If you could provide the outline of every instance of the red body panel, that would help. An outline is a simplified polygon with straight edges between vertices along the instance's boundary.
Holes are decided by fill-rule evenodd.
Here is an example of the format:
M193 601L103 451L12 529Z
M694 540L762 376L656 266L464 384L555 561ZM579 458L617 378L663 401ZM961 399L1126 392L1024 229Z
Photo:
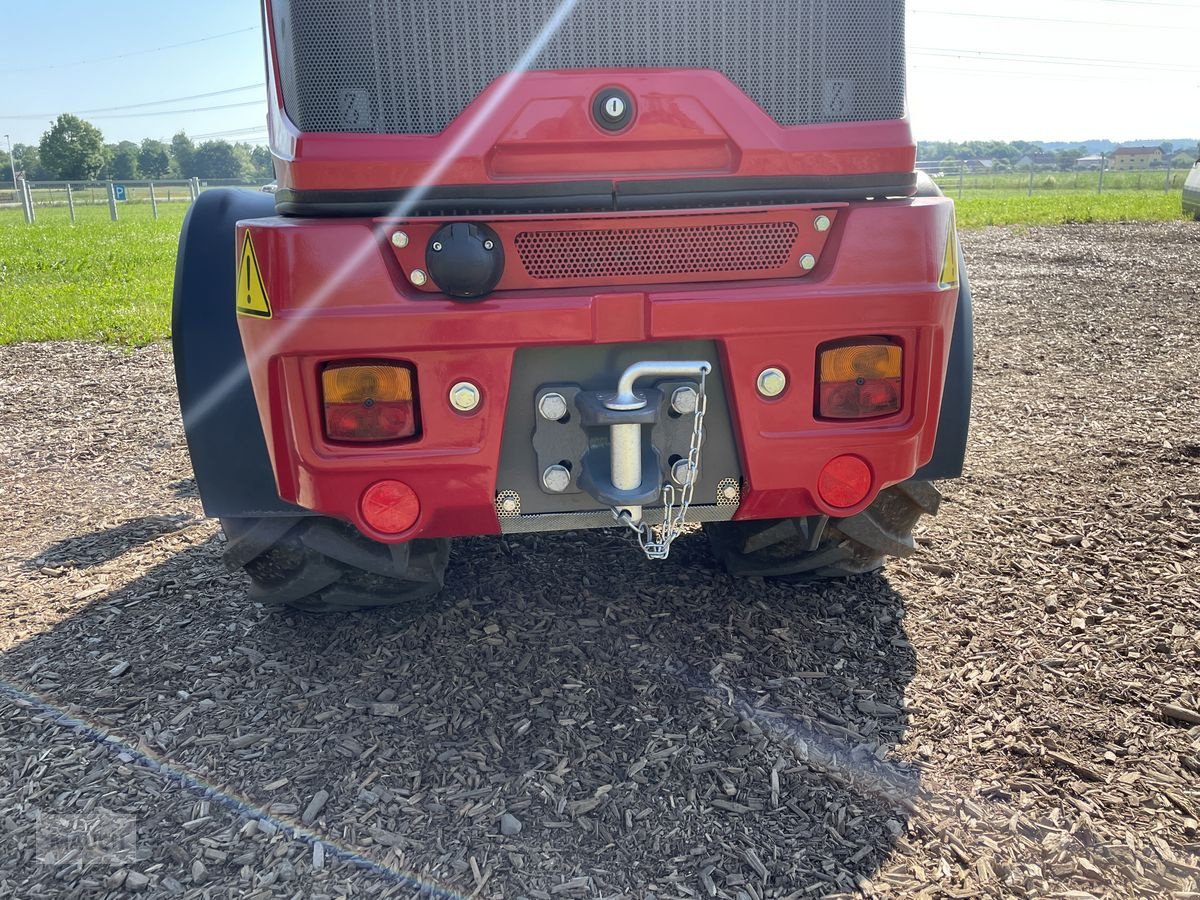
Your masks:
M272 218L239 224L251 233L273 317L238 319L281 498L353 522L369 537L390 541L499 532L494 500L514 354L520 347L686 340L716 340L744 479L738 518L852 514L867 505L882 487L904 480L932 455L957 292L939 287L939 273L953 219L951 201L933 198L726 210L526 216L458 216L453 220L485 222L499 233L510 262L498 290L477 304L448 301L431 282L415 288L408 277L424 264L425 247L440 218ZM705 179L767 178L850 179L913 172L916 149L907 120L782 127L722 74L708 69L526 71L497 79L439 135L301 134L287 117L274 63L268 67L271 141L281 192L349 192L455 186L491 188L549 183ZM666 227L697 221L811 223L818 208L833 221L827 233L800 228L786 256L814 255L812 271L761 267L673 276L536 277L516 259L515 238L524 230ZM319 367L327 361L352 358L395 359L415 365L422 431L416 440L388 446L346 447L325 441L320 420ZM819 421L814 416L817 345L856 335L888 335L904 346L903 407L895 416L860 423ZM383 478L401 479L415 490L423 510L410 532L390 537L373 532L359 516L359 499L366 487ZM827 509L815 491L819 471L831 458L844 453L858 454L872 469L872 493L854 509ZM605 131L593 118L592 102L602 89L619 86L633 99L635 115L622 132ZM484 401L472 415L456 412L446 400L449 388L461 380L479 385ZM790 383L783 395L765 400L756 390L757 374L768 365L783 369ZM389 237L399 229L410 235L407 247L394 247Z
M796 263L806 253L819 260L829 232L816 231L811 222L820 213L833 223L842 204L824 204L800 207L775 207L709 212L517 216L488 219L488 224L496 231L506 249L507 266L495 290L627 285L743 280L757 278L801 278L810 274ZM415 269L426 270L426 248L443 221L430 218L405 222L384 218L376 221L388 234L402 229L410 239L404 247L392 249L407 279ZM552 236L557 234L602 236L589 244L586 260L571 256L553 262L532 254L521 246L529 236ZM638 258L662 266L667 271L636 274L636 261L628 258L636 253ZM427 293L441 293L433 279L416 288ZM766 231L748 238L730 233L740 229ZM686 271L687 264L702 255L701 271ZM679 234L688 230L705 234L700 240ZM574 267L584 270L580 275L555 274ZM626 236L618 241L602 239L615 233ZM625 256L624 266L615 257Z
M439 135L301 134L285 119L277 93L273 99L273 139L280 188L305 191L373 189L441 185L486 185L616 178L628 181L677 177L738 177L794 175L839 177L914 171L915 145L907 120L784 127L779 125L722 74L710 70L576 70L525 72L497 80ZM638 102L636 118L626 130L613 135L597 126L590 111L592 97L603 88L622 87Z
M271 2L263 2L266 35L270 140L281 190L344 190L441 185L548 182L618 176L631 180L680 176L845 176L913 172L917 148L907 119L782 127L722 73L705 69L583 69L513 72L494 81L439 135L303 133L288 119L280 80ZM616 135L597 126L591 114L591 100L600 90L621 87L636 101L633 122Z
M711 339L717 342L745 479L738 519L852 513L869 503L880 488L909 478L932 455L957 291L939 288L940 269L953 219L951 201L931 198L854 204L841 208L816 268L804 278L605 289L509 290L470 305L427 295L408 285L388 239L389 231L370 219L263 219L240 224L251 232L274 317L238 319L281 498L350 521L378 540L494 533L500 529L493 503L513 354L521 346ZM423 430L418 440L387 447L338 447L323 440L319 417L318 368L324 361L356 357L393 358L415 364ZM814 415L817 346L833 338L880 334L896 337L904 347L903 408L897 416L860 423L818 421ZM398 536L378 535L362 522L357 505L362 491L379 478L398 478L415 488L423 510L413 530ZM848 511L824 507L813 487L825 462L847 451L861 456L870 466L875 484L866 502ZM481 387L484 401L474 414L455 413L446 400L450 386L465 379ZM767 401L755 389L757 373L769 365L785 370L790 385L782 396Z

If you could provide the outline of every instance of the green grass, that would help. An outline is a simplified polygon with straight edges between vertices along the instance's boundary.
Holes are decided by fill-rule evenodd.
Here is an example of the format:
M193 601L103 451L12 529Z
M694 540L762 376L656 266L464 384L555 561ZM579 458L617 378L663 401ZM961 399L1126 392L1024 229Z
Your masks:
M77 224L72 227L66 207L39 207L35 226L25 225L19 209L0 209L0 344L27 341L79 339L139 345L168 337L174 264L180 228L188 203L160 203L160 219L154 222L148 203L122 203L118 223L109 222L107 205L77 207ZM1087 190L1035 191L1032 197L1019 190L968 190L958 205L958 222L963 229L994 225L1044 225L1060 223L1170 220L1182 218L1180 191L1124 190L1100 194Z
M154 222L148 205L121 206L118 223L109 221L107 207L78 207L76 226L71 226L66 208L39 208L36 225L25 225L19 210L0 210L0 345L20 341L80 339L133 344L145 344L169 336L172 281L179 230L188 204L160 205L160 220Z
M1167 187L1169 177L1171 190L1181 190L1189 173L1188 169L1176 167L1170 170L1160 169L1133 171L1105 171L1103 181L1104 191L1146 190L1163 192ZM1027 171L985 172L966 174L961 180L965 195L980 191L1028 191L1031 174ZM1068 191L1096 191L1099 179L1098 171L1035 171L1032 178L1034 193L1047 190ZM960 183L960 177L952 172L939 175L934 171L935 180L948 195L957 195Z
M958 225L964 228L975 228L993 225L1044 225L1073 223L1176 220L1181 218L1181 191L1116 191L1099 194L1092 191L1059 191L1034 192L1030 197L1023 191L966 192L961 200L956 199Z

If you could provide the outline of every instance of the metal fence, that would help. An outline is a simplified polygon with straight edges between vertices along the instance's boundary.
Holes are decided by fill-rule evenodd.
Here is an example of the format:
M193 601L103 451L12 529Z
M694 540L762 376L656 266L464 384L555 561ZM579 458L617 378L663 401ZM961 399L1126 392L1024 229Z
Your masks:
M115 222L120 220L123 212L130 212L137 207L143 216L147 208L152 219L158 219L162 206L178 208L178 204L190 205L206 188L222 186L257 187L238 180L202 180L198 178L168 180L92 181L34 181L18 178L15 188L0 189L0 209L20 210L25 222L31 224L37 223L39 211L55 211L60 214L64 211L73 224L86 209L90 214L98 207L107 209L108 218Z
M937 162L917 162L917 169L930 175L947 195L962 197L977 192L1020 192L1030 196L1037 192L1056 191L1150 191L1167 192L1181 189L1190 169L1177 166L1117 171L1107 167L1072 169L1037 166L1014 169L967 164L949 165Z
M72 224L85 209L90 220L105 216L101 210L107 207L107 218L119 222L124 212L128 218L159 218L161 208L186 209L206 188L227 186L259 188L260 184L231 179L181 179L113 181L30 181L18 178L15 189L0 187L0 212L20 210L26 224L37 223L39 211L53 215L57 222L69 217ZM946 162L919 162L916 167L930 175L947 195L959 197L999 192L1027 194L1058 191L1181 191L1189 169L1169 166L1133 171L1114 171L1108 168L1066 170L1047 167L1005 169L968 163L951 165Z

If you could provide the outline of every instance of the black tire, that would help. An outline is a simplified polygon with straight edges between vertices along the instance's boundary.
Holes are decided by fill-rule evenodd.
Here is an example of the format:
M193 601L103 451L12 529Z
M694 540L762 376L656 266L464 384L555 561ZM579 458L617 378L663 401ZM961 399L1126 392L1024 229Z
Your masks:
M284 605L307 612L339 612L404 605L435 595L442 589L449 556L449 539L421 539L402 544L386 545L369 540L349 524L327 518L284 516L276 517L220 519L227 541L223 559L229 571L244 570L251 580L249 599L271 605Z
M912 530L923 514L937 514L941 493L929 482L911 480L883 490L867 509L846 519L820 517L713 523L704 526L717 557L734 577L821 578L849 577L882 569L887 557L906 557L915 552Z

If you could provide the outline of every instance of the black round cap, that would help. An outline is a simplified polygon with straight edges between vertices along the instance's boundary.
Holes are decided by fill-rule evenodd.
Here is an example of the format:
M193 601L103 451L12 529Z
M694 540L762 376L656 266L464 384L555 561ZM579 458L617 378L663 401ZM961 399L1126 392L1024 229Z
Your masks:
M442 292L459 299L479 299L494 290L504 271L504 250L497 233L487 225L479 223L456 222L446 224L435 232L426 249L426 265L432 280Z

